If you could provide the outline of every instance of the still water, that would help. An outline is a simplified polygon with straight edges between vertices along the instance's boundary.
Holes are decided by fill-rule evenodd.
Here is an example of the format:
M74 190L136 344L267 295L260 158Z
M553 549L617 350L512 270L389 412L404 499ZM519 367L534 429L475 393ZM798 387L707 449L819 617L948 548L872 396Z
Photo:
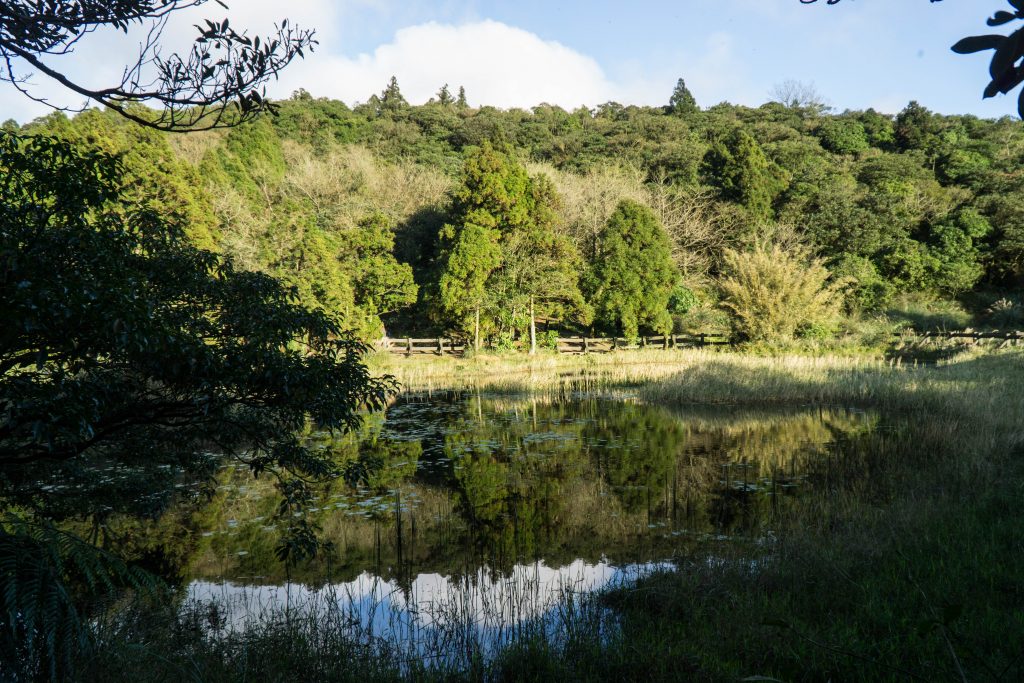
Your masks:
M806 492L834 486L858 440L878 429L878 415L839 408L757 412L724 408L670 409L638 403L627 396L554 398L456 393L405 394L383 414L371 417L360 432L335 438L314 432L309 438L345 463L345 479L326 489L309 513L317 520L333 549L311 565L286 570L273 556L279 533L273 520L277 502L272 487L244 473L224 472L217 496L204 513L204 534L192 568L187 594L195 603L218 602L226 628L237 627L281 608L341 620L364 632L407 643L418 642L424 632L471 628L482 647L502 642L522 623L549 623L556 606L593 590L630 580L710 545L770 543L773 523Z

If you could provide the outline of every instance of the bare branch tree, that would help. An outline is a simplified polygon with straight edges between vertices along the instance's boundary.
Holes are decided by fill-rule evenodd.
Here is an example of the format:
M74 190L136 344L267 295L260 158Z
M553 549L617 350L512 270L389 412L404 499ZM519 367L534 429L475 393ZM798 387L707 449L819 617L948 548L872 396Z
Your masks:
M769 96L772 100L794 109L806 109L820 114L830 109L824 98L813 83L809 83L788 79L780 83L775 84L769 92Z
M275 28L276 34L266 38L252 37L231 27L228 19L219 22L207 20L196 26L198 34L188 54L163 55L159 41L172 13L205 4L209 0L6 0L0 3L0 80L7 81L30 98L57 109L68 110L34 94L28 83L29 74L23 71L26 65L87 99L103 105L140 124L162 130L180 132L236 125L274 107L265 97L265 85L296 57L302 57L317 44L313 31L290 26L286 18ZM58 58L71 54L81 39L101 28L112 28L127 33L134 25L148 28L136 60L125 67L119 83L103 88L88 87L69 77L52 64Z

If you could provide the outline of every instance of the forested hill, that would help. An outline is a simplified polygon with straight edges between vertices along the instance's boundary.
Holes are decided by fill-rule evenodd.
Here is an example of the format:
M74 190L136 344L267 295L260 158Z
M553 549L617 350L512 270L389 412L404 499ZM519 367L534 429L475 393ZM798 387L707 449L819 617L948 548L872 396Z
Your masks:
M532 305L536 315L586 329L631 333L660 329L715 310L718 278L728 252L762 244L823 258L835 282L845 282L847 312L883 311L897 298L916 291L947 298L1006 300L1024 275L1024 125L1014 120L937 115L913 102L894 118L869 110L829 114L822 106L772 103L754 108L721 104L701 111L681 84L665 108L607 105L569 112L543 103L529 111L474 107L444 88L430 104L410 106L393 81L382 94L355 108L300 92L280 105L279 114L231 130L176 136L153 132L96 109L69 119L59 113L21 127L23 132L55 134L91 147L123 153L130 195L188 217L197 244L230 254L241 266L268 271L295 286L304 301L338 313L367 340L387 331L446 331L506 335L522 331Z

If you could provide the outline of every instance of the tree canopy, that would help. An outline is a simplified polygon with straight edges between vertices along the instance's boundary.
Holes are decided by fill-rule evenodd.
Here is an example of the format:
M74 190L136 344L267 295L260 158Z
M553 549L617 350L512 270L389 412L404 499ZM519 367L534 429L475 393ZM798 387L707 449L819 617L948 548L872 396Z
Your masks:
M487 141L480 147L470 149L465 158L460 182L452 194L451 221L442 227L439 236L443 249L438 265L441 316L450 315L462 330L476 334L481 323L487 331L519 331L531 325L539 307L542 315L558 312L587 318L588 314L578 287L578 253L574 245L555 229L558 218L558 198L552 182L543 175L530 176L507 145L496 146Z

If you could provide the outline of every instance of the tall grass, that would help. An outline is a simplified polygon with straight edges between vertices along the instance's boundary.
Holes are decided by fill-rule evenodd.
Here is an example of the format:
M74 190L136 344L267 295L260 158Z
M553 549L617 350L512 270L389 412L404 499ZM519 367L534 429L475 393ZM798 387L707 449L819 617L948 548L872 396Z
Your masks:
M814 491L776 522L760 552L745 548L712 564L698 556L676 569L605 597L619 615L622 638L608 643L589 643L584 652L551 654L528 648L508 655L505 672L523 665L549 669L552 676L602 680L639 672L649 680L672 680L682 674L701 679L742 679L756 675L779 680L1020 680L1024 673L1024 610L1021 527L1024 522L1022 444L1024 440L1024 356L1010 352L992 355L966 354L938 367L918 368L875 366L824 359L719 357L643 386L641 396L654 402L794 402L855 403L875 406L889 416L893 429L877 431L861 450L844 454L840 469L821 473Z

